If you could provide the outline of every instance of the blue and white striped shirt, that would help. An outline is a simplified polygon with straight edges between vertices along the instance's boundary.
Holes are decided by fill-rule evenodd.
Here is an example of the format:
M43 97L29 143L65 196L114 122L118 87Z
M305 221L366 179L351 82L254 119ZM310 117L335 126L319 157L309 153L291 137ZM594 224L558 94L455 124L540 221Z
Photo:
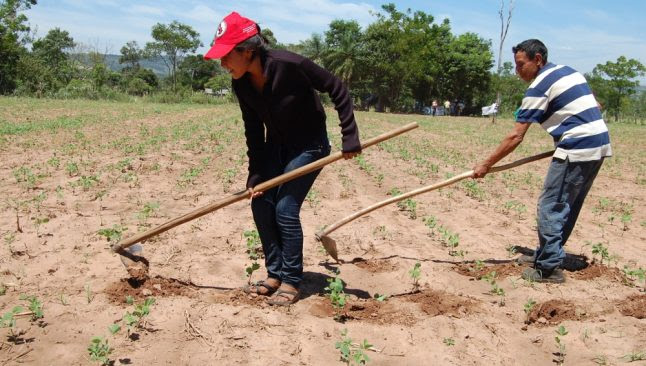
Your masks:
M608 131L607 127L602 117L601 112L584 76L570 67L548 63L540 71L525 93L516 122L538 122L554 139L556 150L553 156L564 160L568 157L570 161L587 161L598 160L612 155Z

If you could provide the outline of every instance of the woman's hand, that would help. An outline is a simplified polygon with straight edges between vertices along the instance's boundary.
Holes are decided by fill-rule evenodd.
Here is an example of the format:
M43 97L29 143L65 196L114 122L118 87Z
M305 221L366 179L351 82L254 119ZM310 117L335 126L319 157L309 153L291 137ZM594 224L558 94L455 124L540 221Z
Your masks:
M348 160L353 158L361 154L361 151L356 151L358 152L343 152L342 155L345 160Z
M254 192L253 188L248 188L248 192L249 194L248 199L253 199L262 196L263 192Z

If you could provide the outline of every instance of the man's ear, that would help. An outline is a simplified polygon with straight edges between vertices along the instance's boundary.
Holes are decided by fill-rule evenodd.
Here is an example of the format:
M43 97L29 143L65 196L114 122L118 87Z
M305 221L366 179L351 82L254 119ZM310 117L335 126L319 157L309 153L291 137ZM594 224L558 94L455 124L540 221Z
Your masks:
M542 55L540 53L536 53L534 57L534 61L535 61L537 65L542 66L540 67L544 66L544 61Z

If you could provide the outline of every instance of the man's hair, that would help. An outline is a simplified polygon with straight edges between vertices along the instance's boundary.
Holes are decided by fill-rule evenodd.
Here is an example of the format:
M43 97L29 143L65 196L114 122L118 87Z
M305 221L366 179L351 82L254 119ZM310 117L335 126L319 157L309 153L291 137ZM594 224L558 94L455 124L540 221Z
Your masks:
M546 47L540 40L536 39L528 39L511 48L514 55L520 51L524 51L529 59L533 59L537 53L541 55L544 63L547 63L548 57L548 51Z

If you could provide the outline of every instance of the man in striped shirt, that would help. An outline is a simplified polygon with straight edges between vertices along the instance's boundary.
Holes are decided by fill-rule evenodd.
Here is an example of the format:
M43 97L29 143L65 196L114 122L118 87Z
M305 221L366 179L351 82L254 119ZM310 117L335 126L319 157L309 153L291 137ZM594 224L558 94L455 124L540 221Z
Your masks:
M538 202L537 213L539 245L534 255L521 257L520 261L533 263L533 267L523 271L523 278L531 281L560 283L565 281L561 268L565 255L563 247L572 231L585 198L605 158L612 155L608 131L597 103L583 75L567 66L557 65L547 62L547 47L538 39L529 39L512 48L515 60L517 74L530 85L526 92L517 116L514 128L502 141L493 153L474 167L474 178L483 178L492 166L515 149L522 141L531 123L538 123L553 137L556 149L545 179L543 190Z

